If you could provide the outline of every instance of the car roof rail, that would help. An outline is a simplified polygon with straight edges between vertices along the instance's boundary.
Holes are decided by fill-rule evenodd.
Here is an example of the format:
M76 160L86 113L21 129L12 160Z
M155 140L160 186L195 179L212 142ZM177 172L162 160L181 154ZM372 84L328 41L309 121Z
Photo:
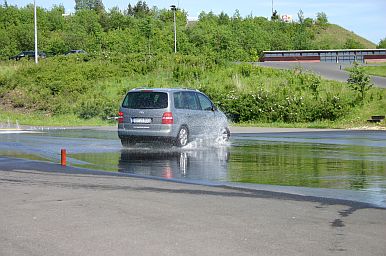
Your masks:
M150 89L150 87L142 86L143 87L138 87L131 89L134 90L146 89Z
M168 90L188 90L192 91L201 92L199 89L195 89L183 87L166 88L160 88L160 87L158 88L144 86L138 87L137 87L130 90L147 90L145 89L154 90L160 89L163 90L161 89Z

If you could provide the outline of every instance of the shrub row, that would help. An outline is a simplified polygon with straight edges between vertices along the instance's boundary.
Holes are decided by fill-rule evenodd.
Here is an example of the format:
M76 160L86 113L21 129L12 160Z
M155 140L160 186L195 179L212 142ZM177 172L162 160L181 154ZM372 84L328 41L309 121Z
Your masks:
M73 113L84 119L95 117L106 118L115 115L124 94L130 88L143 86L158 87L190 87L198 89L209 95L220 108L235 122L248 122L252 121L265 122L306 122L322 120L336 120L348 114L357 104L355 95L345 83L323 81L319 76L307 73L300 69L289 71L277 70L246 64L217 63L216 59L205 56L168 55L158 56L131 55L119 56L106 53L96 56L77 56L57 57L44 60L37 65L27 61L0 63L8 72L0 72L0 97L15 108L24 108L33 111L40 111L53 115Z

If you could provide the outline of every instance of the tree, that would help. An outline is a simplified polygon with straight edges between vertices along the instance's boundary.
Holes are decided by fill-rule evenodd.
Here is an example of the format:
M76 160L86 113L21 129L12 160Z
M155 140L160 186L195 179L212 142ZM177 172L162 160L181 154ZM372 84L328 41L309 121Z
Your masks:
M316 15L317 19L316 17L316 24L323 26L327 25L328 23L327 15L323 12L318 12Z
M355 91L359 93L359 98L363 105L366 94L367 91L371 89L373 85L370 81L370 76L366 74L362 66L361 68L358 63L354 62L353 68L350 70L349 75L347 82L348 83L350 88Z
M142 35L145 36L148 42L148 53L151 54L151 41L154 34L152 20L151 18L144 18L143 20L142 18L139 24L139 29Z
M379 49L385 49L386 47L386 36L384 39L380 40L380 41L377 47Z
M308 31L302 26L298 29L297 29L296 33L293 37L292 39L293 43L293 49L302 50L308 50L312 48L311 40L310 39L310 35Z
M304 14L302 10L300 9L297 15L298 15L298 19L300 24L303 24L305 19L304 16Z
M233 15L232 19L235 20L241 20L242 18L239 10L237 9L236 9Z
M105 12L104 6L102 0L75 0L75 9L76 11L83 10L93 10L97 12L97 13L101 13Z
M139 1L133 6L132 7L130 3L125 13L129 16L141 17L145 17L146 16L150 13L150 9L145 1Z
M365 47L364 45L357 41L351 38L348 38L345 43L343 47L346 49L364 49Z
M108 24L107 29L105 26L105 30L123 28L126 26L127 26L126 18L122 13L118 7L112 7L107 15L108 19L107 26Z
M218 17L218 23L222 25L226 25L229 24L230 20L229 16L225 13L223 12L222 11Z
M278 16L276 9L272 14L271 19L272 21L276 21L279 20L279 14Z
M309 18L305 18L304 21L304 23L303 24L307 27L312 27L313 23L314 23L313 19L308 17Z

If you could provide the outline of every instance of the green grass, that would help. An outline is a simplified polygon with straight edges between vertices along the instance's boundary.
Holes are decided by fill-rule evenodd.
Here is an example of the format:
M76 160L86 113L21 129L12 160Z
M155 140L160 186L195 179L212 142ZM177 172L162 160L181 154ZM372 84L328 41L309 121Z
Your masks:
M369 48L371 49L376 48L376 45L370 41L344 28L334 24L328 24L326 28L322 29L316 35L315 40L315 44L321 46L325 49L340 49L344 46L345 42L349 39L355 40L364 46L364 48Z
M78 126L113 126L117 123L115 121L105 120L98 118L86 119L82 119L72 114L61 115L53 116L49 116L43 113L19 113L1 110L0 111L0 123L5 124L10 122L11 126L15 126L17 122L19 125L36 126L65 126L69 127Z
M270 122L272 123L254 121L250 122L242 122L238 123L230 122L230 126L247 127L287 128L316 128L325 129L329 128L338 129L343 129L363 127L371 127L386 128L386 123L371 124L366 121L368 119L373 115L386 115L386 110L383 104L379 104L379 106L370 105L366 106L362 109L357 109L355 110L345 118L335 121L326 120L313 122L299 123ZM49 117L43 114L35 113L29 114L13 113L2 111L0 111L0 124L5 124L9 121L13 127L17 123L22 126L31 126L54 127L58 126L63 127L99 126L116 126L116 121L103 120L96 118L86 120L72 115L65 115Z
M322 129L344 129L363 128L386 129L386 122L376 123L371 123L367 122L367 119L370 119L371 115L369 112L370 115L362 114L359 116L351 115L343 119L336 121L330 121L326 120L313 122L299 123L289 123L277 122L271 123L249 122L235 123L231 123L231 126L244 127L255 127L278 128L299 128Z
M386 63L384 64L377 65L371 66L363 66L364 69L367 74L372 75L386 77Z
M12 75L17 71L20 66L20 63L19 65L16 63L9 64L1 63L2 64L0 70L0 76L3 76L8 77Z

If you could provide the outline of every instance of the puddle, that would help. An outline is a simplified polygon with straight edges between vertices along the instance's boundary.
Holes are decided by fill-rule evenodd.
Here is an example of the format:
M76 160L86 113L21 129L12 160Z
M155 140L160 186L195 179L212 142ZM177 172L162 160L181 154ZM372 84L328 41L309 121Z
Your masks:
M198 140L183 148L159 145L151 147L147 144L137 145L133 148L123 149L115 131L84 130L51 130L38 134L8 134L0 135L0 155L13 156L27 158L48 159L54 162L59 162L61 148L66 148L68 155L68 164L98 170L127 173L135 175L157 177L202 183L213 182L223 182L236 184L263 185L274 185L303 188L313 188L344 189L341 191L359 191L365 193L376 199L377 203L386 205L386 131L342 131L298 133L252 134L233 134L230 142L224 144L218 143L209 143L205 140Z

